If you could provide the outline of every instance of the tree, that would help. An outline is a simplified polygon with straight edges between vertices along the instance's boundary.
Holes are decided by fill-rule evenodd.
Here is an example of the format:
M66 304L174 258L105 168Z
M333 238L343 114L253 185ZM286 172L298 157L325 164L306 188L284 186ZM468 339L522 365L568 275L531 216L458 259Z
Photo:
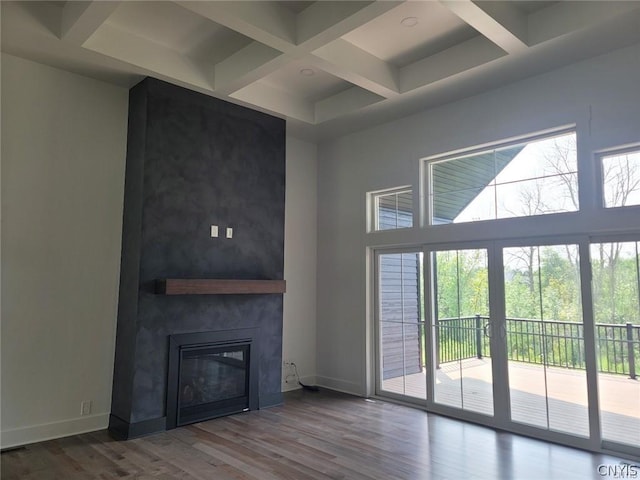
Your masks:
M625 154L617 156L603 157L602 161L603 179L603 192L606 206L624 206L628 205L631 197L640 190L640 153L633 154Z
M568 204L570 210L577 211L579 207L577 167L577 151L574 136L563 136L554 139L544 151L542 158L543 177L523 185L518 194L518 200L508 211L514 216L530 216L562 211L563 201ZM619 242L601 243L591 252L593 276L592 282L593 294L597 304L596 311L600 314L596 317L606 323L620 323L622 318L628 318L628 311L621 315L620 309L623 302L616 293L629 288L638 282L626 277L621 273L625 270L619 264L623 244ZM640 189L640 162L637 153L606 157L602 160L603 191L607 206L625 206ZM510 253L525 262L527 282L531 295L534 291L534 247L520 247L519 251ZM569 269L576 277L571 279L572 284L579 285L580 277L580 262L578 250L567 245L565 249L565 257L573 267ZM604 310L608 312L606 319L602 314Z

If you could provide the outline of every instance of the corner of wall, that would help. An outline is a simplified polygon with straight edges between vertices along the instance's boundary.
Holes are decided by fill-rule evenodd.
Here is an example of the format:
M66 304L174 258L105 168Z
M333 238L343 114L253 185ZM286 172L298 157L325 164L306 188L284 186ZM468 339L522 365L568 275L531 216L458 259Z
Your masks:
M286 148L286 162L287 166L285 216L285 264L284 271L287 284L287 292L284 297L283 360L295 362L302 382L311 385L316 384L316 285L317 257L317 150L316 145L287 135ZM286 383L287 372L283 369L282 390L287 391L299 388L297 381Z

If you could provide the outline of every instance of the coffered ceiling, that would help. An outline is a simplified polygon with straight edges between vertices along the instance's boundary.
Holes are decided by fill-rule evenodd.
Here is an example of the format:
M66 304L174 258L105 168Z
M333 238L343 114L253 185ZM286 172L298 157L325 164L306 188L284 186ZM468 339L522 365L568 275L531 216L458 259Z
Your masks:
M2 2L2 51L129 87L147 75L286 118L291 129L303 136L321 138L361 128L429 107L448 102L640 41L640 1L483 1L461 0L421 1L110 1Z

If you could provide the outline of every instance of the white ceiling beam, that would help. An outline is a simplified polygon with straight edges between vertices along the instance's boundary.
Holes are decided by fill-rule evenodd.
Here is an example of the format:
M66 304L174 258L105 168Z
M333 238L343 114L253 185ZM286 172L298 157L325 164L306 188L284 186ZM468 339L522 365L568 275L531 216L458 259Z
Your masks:
M109 17L118 7L121 2L115 1L67 1L62 10L60 25L60 39L80 45L84 44Z
M403 3L402 1L383 1L316 1L297 15L297 45L304 46L307 51L314 50L338 39L347 33L363 25Z
M448 78L476 67L481 66L506 55L504 51L485 37L479 35L475 37L436 54L402 68L400 72L400 89L402 93L408 92Z
M273 8L284 8L269 2L179 2L184 7L252 37L259 43L251 44L215 66L215 90L227 95L246 87L260 78L269 75L290 61L305 58L325 71L384 96L392 96L398 93L393 70L378 59L361 50L359 55L355 53L356 47L351 46L352 54L358 57L352 64L345 63L345 55L329 47L325 55L341 63L335 66L326 58L317 58L309 55L311 51L340 39L342 35L378 16L401 3L396 1L373 2L369 1L346 2L316 2L298 14L297 19L292 12L280 26L279 33L288 32L287 41L266 34L264 29L247 31L237 30L238 24L248 25L246 18L256 13L247 7L257 4L266 17L269 11L272 17L280 18L279 14L275 16ZM292 28L297 34L297 45L293 40ZM348 72L355 67L357 72ZM279 58L277 52L284 52ZM261 28L266 24L262 21ZM269 48L259 45L266 44Z
M497 3L466 0L441 0L442 4L464 21L508 53L512 54L524 51L528 48L528 39L527 18L525 13L521 11L514 5L508 2Z
M214 66L214 86L217 92L228 95L247 86L283 66L290 60L287 56L278 51L258 42L253 42Z
M105 24L99 29L86 41L84 47L91 50L141 68L158 77L174 83L178 82L184 86L190 87L203 91L211 91L212 87L209 74L204 66L196 64L193 60L172 50L168 49L148 40L117 28L109 24Z
M361 109L384 100L384 97L379 96L369 91L356 87L352 87L344 91L316 102L315 107L315 123L317 124L345 115L356 112Z
M528 46L528 15L517 7L517 3L511 2L506 2L480 1L474 0L474 3L486 13L493 18L509 32L514 38L514 45L517 47L522 45Z
M590 26L600 23L605 19L628 14L640 10L640 3L628 1L588 2L560 2L531 14L528 19L530 44L535 45Z
M261 82L256 82L239 90L231 95L231 97L260 107L267 110L308 123L314 123L314 114L313 105L305 99L295 97L289 93Z
M214 22L236 31L248 37L272 48L284 52L294 47L296 38L296 16L294 12L274 2L248 1L182 1L175 3L189 10Z
M386 98L392 97L399 94L397 79L398 73L396 68L363 50L344 40L339 39L314 51L309 61L327 72Z

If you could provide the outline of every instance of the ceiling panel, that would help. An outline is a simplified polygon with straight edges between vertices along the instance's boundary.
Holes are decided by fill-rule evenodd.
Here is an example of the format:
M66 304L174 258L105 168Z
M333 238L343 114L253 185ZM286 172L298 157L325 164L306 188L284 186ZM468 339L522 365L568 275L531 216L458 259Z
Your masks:
M215 64L237 51L251 42L248 38L234 31L196 14L174 3L165 1L134 1L122 3L106 22L115 27L139 36L184 55L202 60Z
M297 14L305 9L315 2L314 1L296 0L283 0L274 2L292 11Z
M477 31L469 26L445 7L436 2L410 1L404 3L344 36L343 39L377 57L398 67L403 67L411 63L439 52L478 35ZM417 19L417 24L413 26L404 26L401 21L413 18Z
M263 83L273 88L290 92L293 96L313 102L336 94L353 86L348 82L336 77L316 67L301 61L294 61L282 68L260 80ZM300 72L308 73L312 71L314 75L305 75Z
M558 3L558 1L529 0L520 0L511 3L522 11L528 14L534 13L538 11ZM501 2L490 0L492 4L493 3L501 3Z

